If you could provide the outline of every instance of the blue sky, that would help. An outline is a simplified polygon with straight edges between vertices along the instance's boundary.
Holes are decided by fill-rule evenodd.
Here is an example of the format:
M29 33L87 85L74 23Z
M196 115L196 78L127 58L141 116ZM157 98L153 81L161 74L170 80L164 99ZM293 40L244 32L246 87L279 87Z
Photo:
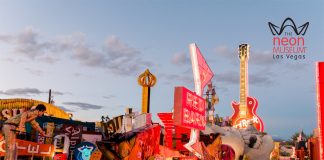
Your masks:
M218 114L223 117L232 115L231 100L239 101L239 61L237 55L237 48L240 43L248 43L252 46L249 64L249 94L259 100L258 115L264 120L265 131L272 135L287 138L301 129L310 134L316 126L315 68L314 62L323 61L324 23L323 1L278 1L269 1L251 0L239 2L233 1L197 1L189 0L167 1L68 1L0 1L0 70L1 75L0 86L0 98L30 98L47 101L47 91L52 88L55 104L73 112L75 118L86 121L98 121L102 115L116 116L124 113L126 107L132 107L137 111L141 111L141 88L137 83L137 76L147 68L157 77L157 85L152 88L151 110L156 121L156 112L171 112L173 105L173 92L175 86L184 86L194 91L193 79L188 45L193 42L197 44L215 75L213 81L221 102L215 107ZM272 35L266 23L270 22L280 25L286 17L292 17L298 26L307 22L311 22L305 37L305 45L308 49L305 60L272 60Z

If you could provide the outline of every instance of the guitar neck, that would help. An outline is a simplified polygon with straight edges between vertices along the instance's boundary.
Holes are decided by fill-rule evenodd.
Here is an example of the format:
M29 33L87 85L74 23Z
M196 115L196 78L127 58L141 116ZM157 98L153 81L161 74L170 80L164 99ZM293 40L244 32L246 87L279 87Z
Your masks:
M247 68L248 65L247 60L241 60L240 65L240 104L246 106L246 102L248 91L247 85L248 81L248 77Z
M240 107L240 114L242 114L242 116L246 115L247 108L247 104L248 86L247 87L248 81L248 65L249 49L249 45L247 44L242 44L239 46L239 50L240 68Z

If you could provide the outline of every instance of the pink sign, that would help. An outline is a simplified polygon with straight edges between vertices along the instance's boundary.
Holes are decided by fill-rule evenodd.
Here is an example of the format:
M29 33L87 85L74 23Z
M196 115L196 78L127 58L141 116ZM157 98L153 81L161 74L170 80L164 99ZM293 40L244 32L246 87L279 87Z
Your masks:
M204 58L200 51L198 47L196 45L196 49L198 62L199 71L201 84L201 88L203 91L203 89L212 78L214 75Z
M206 123L205 114L206 110L205 109L205 99L197 95L193 92L189 90L184 87L175 87L174 100L174 124L189 128L199 129L200 130L204 130L205 128Z
M195 88L195 90L198 95L202 95L203 89L212 78L214 75L214 74L211 70L202 54L201 53L198 47L195 43L191 43L189 49L190 47L190 52L192 65L194 78Z

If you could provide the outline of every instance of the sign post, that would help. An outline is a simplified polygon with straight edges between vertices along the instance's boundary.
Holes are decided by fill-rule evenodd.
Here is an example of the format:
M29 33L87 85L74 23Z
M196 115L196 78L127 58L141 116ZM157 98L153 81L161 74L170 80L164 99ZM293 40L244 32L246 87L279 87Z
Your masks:
M196 95L201 96L202 96L203 89L206 85L212 78L214 75L213 73L206 62L199 49L195 43L193 43L189 45L190 54L192 65L194 79L195 89ZM199 141L199 129L195 128L191 129L190 139L188 143L184 145L184 147L201 159L202 155L198 153L195 149L192 148L192 144L193 145ZM204 115L204 120L206 119ZM205 109L203 112L205 113Z

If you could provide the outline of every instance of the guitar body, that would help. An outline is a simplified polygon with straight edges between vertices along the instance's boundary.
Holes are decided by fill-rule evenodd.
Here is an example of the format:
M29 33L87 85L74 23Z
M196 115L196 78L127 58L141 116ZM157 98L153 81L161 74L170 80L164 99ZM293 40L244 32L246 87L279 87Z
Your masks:
M232 126L233 126L236 128L246 128L249 120L252 121L256 129L263 133L264 129L264 126L262 121L258 115L257 116L256 111L258 106L258 102L256 98L247 96L246 110L242 112L246 112L244 114L240 114L241 111L243 110L239 108L242 108L241 104L234 101L232 102L232 106L234 110L234 112L231 118L232 122Z

